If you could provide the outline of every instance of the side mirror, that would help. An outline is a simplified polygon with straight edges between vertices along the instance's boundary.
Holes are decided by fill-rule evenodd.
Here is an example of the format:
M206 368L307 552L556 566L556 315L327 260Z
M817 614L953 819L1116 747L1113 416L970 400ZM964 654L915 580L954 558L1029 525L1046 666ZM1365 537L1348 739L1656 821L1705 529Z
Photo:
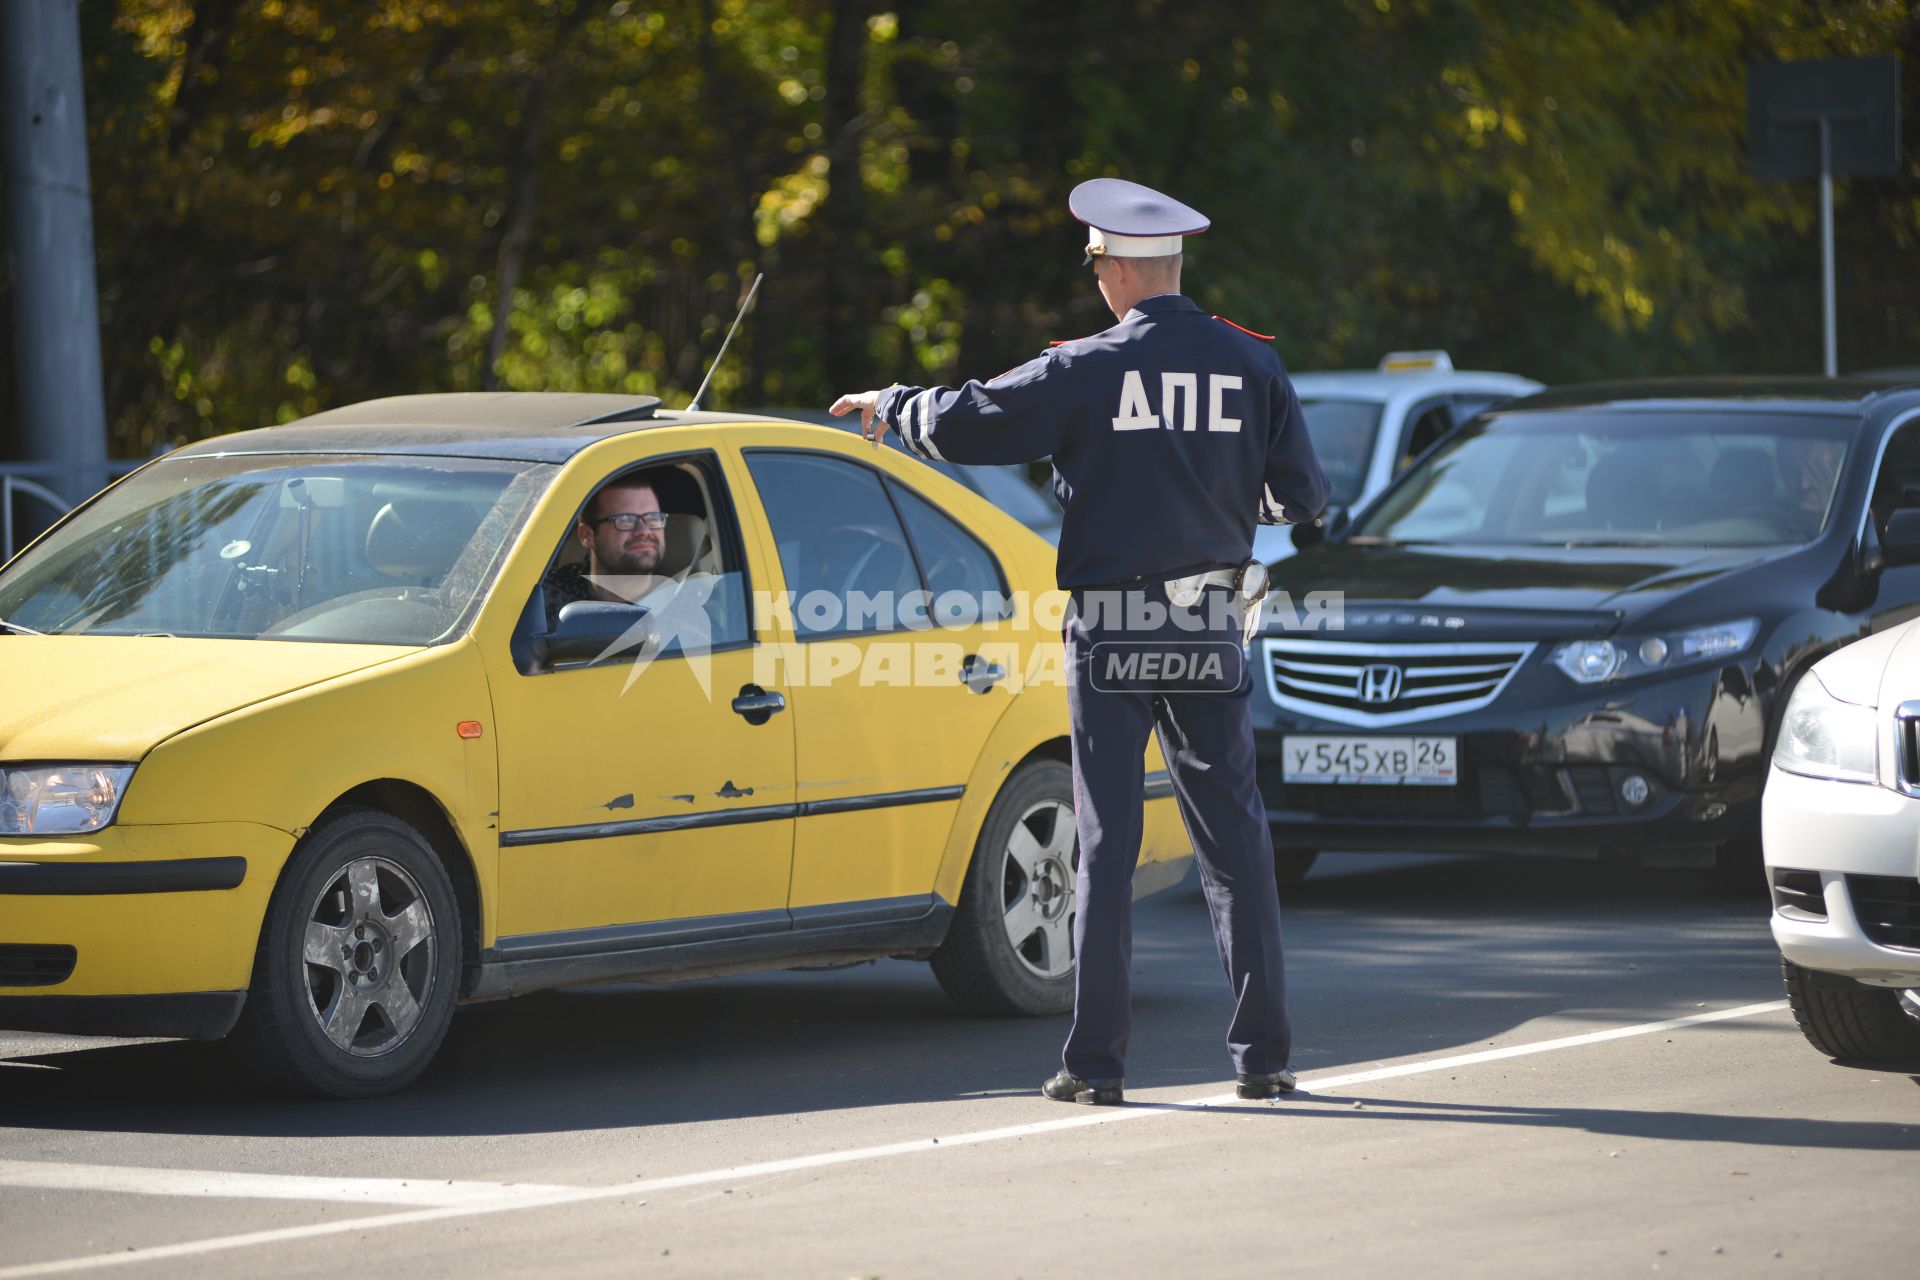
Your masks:
M1881 556L1884 566L1920 565L1920 508L1898 508L1890 514L1885 532L1881 537Z
M1319 519L1313 522L1292 526L1292 540L1296 550L1304 550L1311 546L1337 537L1345 531L1349 523L1349 512L1347 506L1337 504L1328 506Z
M549 669L556 663L591 660L606 652L649 618L649 610L642 606L598 601L573 601L560 610L556 626L548 634L534 638L532 644L533 654L541 667Z

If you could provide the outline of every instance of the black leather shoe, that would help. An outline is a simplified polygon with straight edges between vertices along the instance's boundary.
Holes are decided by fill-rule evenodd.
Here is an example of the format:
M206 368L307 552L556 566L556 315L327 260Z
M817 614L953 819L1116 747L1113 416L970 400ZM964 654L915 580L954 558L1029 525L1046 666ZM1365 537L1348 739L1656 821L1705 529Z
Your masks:
M1120 1105L1124 1099L1122 1078L1088 1080L1080 1078L1063 1069L1043 1084L1042 1094L1052 1100L1102 1106Z
M1279 1072L1264 1074L1237 1074L1236 1095L1242 1099L1272 1099L1295 1093L1298 1088L1297 1080L1291 1070L1283 1069Z

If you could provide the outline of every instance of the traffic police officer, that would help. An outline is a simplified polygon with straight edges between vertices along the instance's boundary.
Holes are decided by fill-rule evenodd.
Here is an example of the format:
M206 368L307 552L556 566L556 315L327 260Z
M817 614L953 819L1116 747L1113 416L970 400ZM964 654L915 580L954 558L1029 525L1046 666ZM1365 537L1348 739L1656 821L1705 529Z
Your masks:
M1238 1001L1227 1036L1241 1098L1274 1098L1294 1089L1277 892L1265 809L1256 784L1242 629L1264 594L1264 568L1249 559L1255 523L1298 523L1318 516L1330 495L1291 383L1266 338L1205 313L1179 291L1182 239L1211 225L1193 209L1139 184L1102 178L1075 187L1068 206L1088 230L1087 255L1117 325L1093 336L1062 344L1000 377L955 388L896 387L839 397L832 413L859 411L869 440L892 428L918 457L970 464L1011 464L1051 457L1064 516L1058 550L1057 583L1072 593L1066 632L1078 847L1075 1014L1059 1073L1042 1086L1047 1098L1096 1104L1120 1103L1130 1021L1131 887L1143 833L1144 745L1156 729L1196 853L1220 955ZM1141 650L1185 660L1141 664Z

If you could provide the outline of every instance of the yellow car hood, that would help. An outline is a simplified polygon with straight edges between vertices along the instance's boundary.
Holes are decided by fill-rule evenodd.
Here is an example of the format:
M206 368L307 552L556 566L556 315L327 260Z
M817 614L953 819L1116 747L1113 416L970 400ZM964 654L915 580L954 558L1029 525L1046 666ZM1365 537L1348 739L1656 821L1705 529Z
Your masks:
M155 746L175 734L253 703L394 659L414 650L399 647L290 642L0 634L0 761L60 761L137 762Z

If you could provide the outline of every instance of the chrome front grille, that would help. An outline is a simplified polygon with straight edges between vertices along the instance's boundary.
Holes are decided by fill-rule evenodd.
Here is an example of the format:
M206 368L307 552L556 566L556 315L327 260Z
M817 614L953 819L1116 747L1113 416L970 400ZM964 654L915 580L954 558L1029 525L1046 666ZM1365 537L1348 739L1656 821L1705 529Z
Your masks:
M1920 701L1905 701L1895 707L1894 723L1897 785L1907 795L1920 796Z
M1366 727L1380 727L1417 722L1470 711L1491 704L1535 647L1532 643L1379 643L1283 638L1263 640L1264 669L1269 693L1277 705L1326 720Z

